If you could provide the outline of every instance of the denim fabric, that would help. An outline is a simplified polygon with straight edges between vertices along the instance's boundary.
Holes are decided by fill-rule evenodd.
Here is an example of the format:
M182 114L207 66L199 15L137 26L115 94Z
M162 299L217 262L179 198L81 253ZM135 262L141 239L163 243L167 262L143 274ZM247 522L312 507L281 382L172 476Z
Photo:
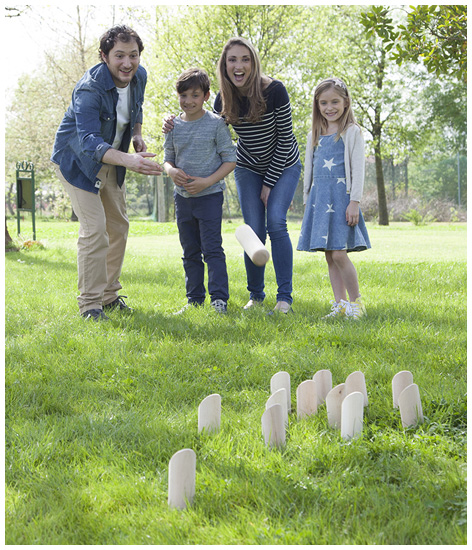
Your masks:
M268 201L267 212L260 198L264 176L241 167L235 167L235 178L241 209L245 223L253 229L264 244L268 232L271 242L272 259L278 287L276 301L285 301L290 304L292 303L293 250L287 227L287 212L290 206L298 184L301 170L301 162L297 161L295 165L285 169L277 183L271 190ZM264 285L265 266L256 266L245 253L244 257L247 275L247 287L251 299L261 301L265 299Z
M100 63L87 71L75 87L72 96L72 100L57 131L51 160L59 165L61 172L70 184L84 190L98 193L100 186L97 175L102 166L101 160L114 141L116 129L116 109L118 98L115 84L106 64ZM128 152L134 125L142 122L142 107L147 77L145 69L140 65L136 74L131 82L130 122L124 136L119 150ZM122 185L125 175L125 168L117 165L116 169L118 185Z
M183 251L183 262L186 278L186 293L189 303L196 303L201 304L205 301L204 270L203 259L208 265L208 291L212 300L220 299L227 302L229 297L227 272L225 255L222 246L221 224L222 220L223 192L219 192L200 197L185 198L174 192L175 209L180 241Z
M371 247L362 212L359 208L359 223L354 226L348 226L346 219L346 210L351 200L350 194L346 191L345 146L342 139L336 141L336 134L320 136L320 145L314 150L313 165L313 184L307 201L297 249L307 251L344 250L348 252L365 250Z

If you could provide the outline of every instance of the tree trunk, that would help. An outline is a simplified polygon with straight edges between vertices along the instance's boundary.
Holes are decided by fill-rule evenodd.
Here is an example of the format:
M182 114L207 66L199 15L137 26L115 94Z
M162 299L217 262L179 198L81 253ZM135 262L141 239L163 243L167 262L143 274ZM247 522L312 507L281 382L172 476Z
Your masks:
M10 243L14 242L9 233L6 220L5 221L5 252L18 251L18 248L11 245Z
M394 200L396 199L396 195L395 176L395 168L393 154L391 157L391 168L392 188L392 199Z
M377 183L378 197L379 221L379 225L389 225L388 213L386 197L385 186L382 162L381 149L377 139L375 140L375 144L374 148L375 154L376 179Z
M6 194L6 204L8 209L11 216L15 216L17 214L16 213L13 207L13 189L14 183L11 183Z
M408 189L409 185L408 174L408 165L409 157L406 157L404 162L405 166L405 197L408 197Z

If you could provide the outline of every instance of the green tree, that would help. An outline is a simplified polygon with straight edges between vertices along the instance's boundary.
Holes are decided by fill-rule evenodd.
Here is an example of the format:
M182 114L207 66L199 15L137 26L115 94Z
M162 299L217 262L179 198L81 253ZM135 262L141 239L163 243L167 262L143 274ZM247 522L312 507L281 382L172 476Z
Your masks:
M439 76L454 76L465 81L467 76L467 5L420 5L409 7L406 24L395 24L392 15L393 8L381 6L372 6L369 11L363 13L360 20L371 36L375 34L380 37L386 50L391 52L392 57L399 65L405 61L423 61L428 71Z
M50 158L57 128L70 102L73 87L88 68L98 62L97 37L89 38L86 31L88 20L94 16L93 8L76 6L76 9L60 30L57 26L57 22L49 18L46 13L32 9L25 13L23 17L34 17L40 27L59 34L66 39L65 45L52 51L45 51L43 64L38 72L23 75L18 82L11 101L5 111L5 182L11 182L7 186L7 204L11 203L16 161L25 159L34 163L38 190L52 205L69 203L62 187L56 179Z

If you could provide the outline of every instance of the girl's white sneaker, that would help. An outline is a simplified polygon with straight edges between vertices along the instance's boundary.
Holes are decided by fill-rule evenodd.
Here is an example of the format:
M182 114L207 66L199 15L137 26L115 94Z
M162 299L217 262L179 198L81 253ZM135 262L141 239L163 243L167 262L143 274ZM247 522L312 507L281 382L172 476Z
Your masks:
M346 316L346 310L350 303L345 300L340 300L340 302L335 302L337 301L333 300L331 302L332 306L331 307L331 312L322 318L323 319L342 317Z
M357 320L362 317L367 315L365 307L361 300L360 296L353 302L349 302L348 305L349 306L346 310L346 316L351 319Z

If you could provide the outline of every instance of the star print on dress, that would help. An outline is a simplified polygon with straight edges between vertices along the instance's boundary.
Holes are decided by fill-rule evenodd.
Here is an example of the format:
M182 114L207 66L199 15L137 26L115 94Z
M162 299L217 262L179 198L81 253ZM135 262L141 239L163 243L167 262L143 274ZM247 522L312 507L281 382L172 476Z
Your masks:
M341 183L346 184L346 178L337 178L337 182L335 183Z
M333 210L332 206L334 205L332 204L327 204L328 208L329 209L325 212L328 213L332 213L336 211L334 210Z
M334 164L334 156L331 160L323 159L325 164L324 164L323 168L325 168L325 167L329 169L330 172L333 166L336 166L336 164Z

